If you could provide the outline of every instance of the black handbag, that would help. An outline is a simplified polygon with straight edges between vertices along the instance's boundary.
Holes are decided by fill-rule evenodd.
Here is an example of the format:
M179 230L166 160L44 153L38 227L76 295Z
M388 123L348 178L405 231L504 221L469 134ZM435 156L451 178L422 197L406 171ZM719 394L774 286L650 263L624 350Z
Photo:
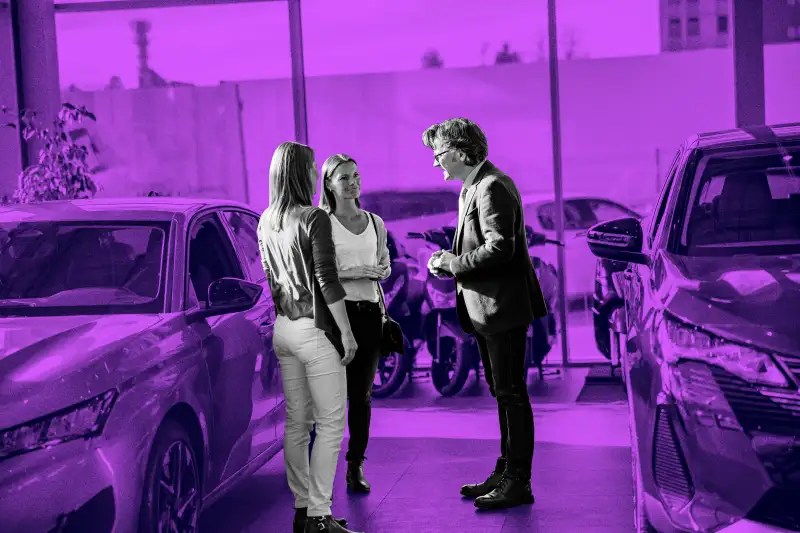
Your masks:
M385 356L394 353L405 354L405 348L404 337L401 326L387 314L384 294L380 283L376 281L377 290L379 295L382 314L382 321L381 342L380 346L381 354ZM369 214L377 236L378 232L377 226L373 214Z

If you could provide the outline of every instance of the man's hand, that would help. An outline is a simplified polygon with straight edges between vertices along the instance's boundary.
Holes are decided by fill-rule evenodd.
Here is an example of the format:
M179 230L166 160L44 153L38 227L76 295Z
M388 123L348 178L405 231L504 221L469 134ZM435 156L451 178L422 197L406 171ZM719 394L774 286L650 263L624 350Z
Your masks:
M448 273L452 274L450 266L451 261L457 257L449 251L442 251L438 256L434 266L440 270L444 271Z
M428 270L433 274L436 275L436 270L438 270L437 264L438 258L444 250L439 250L434 252L429 259L427 266Z

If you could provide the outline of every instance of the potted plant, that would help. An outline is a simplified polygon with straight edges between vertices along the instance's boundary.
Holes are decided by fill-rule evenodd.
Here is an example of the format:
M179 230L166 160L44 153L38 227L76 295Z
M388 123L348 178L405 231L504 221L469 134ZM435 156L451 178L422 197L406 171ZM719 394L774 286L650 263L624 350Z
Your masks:
M83 106L78 107L69 103L64 103L51 127L46 127L39 124L35 113L27 109L16 115L5 107L0 108L2 113L15 116L17 121L6 124L7 127L20 128L23 139L27 142L36 142L40 148L38 160L31 164L21 172L13 200L19 203L28 203L57 200L93 198L98 191L98 187L92 176L91 168L87 160L88 152L87 148L76 141L73 135L74 128L86 119L96 121L96 117Z

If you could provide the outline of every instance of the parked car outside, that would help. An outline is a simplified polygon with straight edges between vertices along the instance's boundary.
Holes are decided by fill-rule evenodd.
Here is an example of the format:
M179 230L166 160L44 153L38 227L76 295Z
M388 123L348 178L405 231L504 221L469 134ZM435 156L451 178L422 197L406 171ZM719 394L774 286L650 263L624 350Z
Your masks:
M564 252L566 264L566 291L567 303L582 301L592 295L594 284L596 262L585 240L586 231L592 226L600 222L628 216L640 216L638 213L618 202L603 198L591 197L575 194L564 194ZM552 193L523 195L523 210L525 222L532 227L535 232L544 234L549 239L556 240L556 204ZM547 247L537 251L541 259L549 264L558 265L556 247Z
M4 533L59 532L63 531L133 533L196 530L200 511L277 453L282 448L284 400L271 340L274 315L257 244L258 215L241 204L203 199L143 198L53 202L0 207L0 530Z
M619 274L625 305L622 360L628 395L632 444L636 532L747 532L800 531L800 387L800 123L717 132L690 137L676 155L654 212L643 223L632 216L596 225L587 233L592 252L603 259L623 261L628 267Z

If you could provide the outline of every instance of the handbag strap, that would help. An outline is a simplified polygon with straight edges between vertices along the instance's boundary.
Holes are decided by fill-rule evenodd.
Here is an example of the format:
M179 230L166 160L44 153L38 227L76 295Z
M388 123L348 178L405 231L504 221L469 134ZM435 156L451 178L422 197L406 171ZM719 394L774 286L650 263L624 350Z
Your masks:
M386 308L383 291L380 283L376 280L376 286L380 301L382 311L384 316L386 316ZM371 212L367 212L370 218L376 234L376 240L379 248L380 245L380 239L376 222L374 216Z

